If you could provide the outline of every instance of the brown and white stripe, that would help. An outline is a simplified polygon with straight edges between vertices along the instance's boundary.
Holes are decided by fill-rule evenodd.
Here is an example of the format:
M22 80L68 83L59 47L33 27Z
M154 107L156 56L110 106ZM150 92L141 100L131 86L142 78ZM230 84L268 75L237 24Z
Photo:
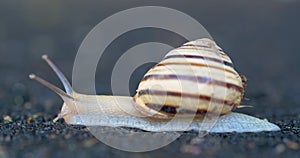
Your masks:
M212 41L208 39L202 39L190 42L189 42L180 47L169 52L162 61L148 71L139 85L136 96L134 96L134 100L142 111L157 117L166 118L176 115L184 116L195 115L201 116L207 113L213 113L226 114L240 104L244 91L241 79L239 75L234 69L230 58Z

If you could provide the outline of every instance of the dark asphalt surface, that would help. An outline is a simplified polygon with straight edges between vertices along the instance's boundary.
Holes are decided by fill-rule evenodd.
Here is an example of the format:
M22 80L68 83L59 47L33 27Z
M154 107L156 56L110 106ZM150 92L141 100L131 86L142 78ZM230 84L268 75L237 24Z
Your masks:
M299 80L300 76L298 63L300 55L298 51L300 29L300 2L295 0L269 0L258 2L242 2L230 0L225 2L213 1L199 1L181 2L169 1L159 2L137 1L92 1L88 2L82 1L73 2L65 1L56 1L43 2L32 0L26 2L20 1L0 1L0 117L0 157L82 157L290 157L300 157L300 87ZM129 153L112 148L100 142L82 126L67 125L61 120L55 124L51 121L59 111L62 103L58 96L39 84L28 79L28 73L35 72L57 86L62 87L56 76L40 58L42 54L48 54L69 78L71 78L72 68L76 54L81 42L89 31L102 20L114 13L128 8L144 5L156 5L168 7L180 10L195 18L209 31L216 41L232 59L237 70L241 73L246 75L249 80L246 95L251 100L244 100L245 104L253 105L255 107L235 110L261 118L265 118L279 126L283 130L276 132L209 134L194 144L192 140L197 137L197 132L183 132L181 137L169 145L157 150L145 153ZM125 34L118 38L107 49L103 59L97 68L96 81L97 94L111 94L110 79L113 64L124 51L137 44L152 41L164 42L177 47L186 41L182 38L171 32L155 29L139 29ZM130 91L133 93L143 73L148 69L150 65L143 65L135 73L130 82ZM114 52L115 56L109 55Z

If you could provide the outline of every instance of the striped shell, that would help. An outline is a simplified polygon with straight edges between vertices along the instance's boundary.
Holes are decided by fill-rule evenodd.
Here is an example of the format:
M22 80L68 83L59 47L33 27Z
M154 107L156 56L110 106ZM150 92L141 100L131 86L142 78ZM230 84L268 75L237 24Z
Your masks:
M135 101L137 109L149 116L160 118L170 118L174 116L202 116L207 113L214 114L226 114L230 112L236 107L240 105L244 92L244 86L241 76L235 71L231 60L214 41L205 38L186 43L182 46L167 53L163 60L157 64L147 72L138 87L137 92L133 99Z

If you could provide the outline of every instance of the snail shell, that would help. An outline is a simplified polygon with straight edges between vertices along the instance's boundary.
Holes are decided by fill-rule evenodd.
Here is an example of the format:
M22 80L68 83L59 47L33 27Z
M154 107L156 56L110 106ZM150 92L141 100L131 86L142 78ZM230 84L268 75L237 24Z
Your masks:
M154 116L152 117L167 118L172 117L176 114L178 116L187 116L191 115L202 116L207 113L218 114L226 114L230 112L236 107L240 105L244 92L243 82L239 74L235 71L231 60L214 41L205 38L186 43L182 46L167 53L163 60L148 71L140 83L135 96L134 95L134 100L137 104L137 108L147 114Z
M31 73L29 77L39 82L59 95L64 101L61 111L53 121L64 118L65 122L69 124L92 126L131 127L145 130L158 132L167 131L183 131L194 130L214 132L248 132L271 131L281 130L278 126L263 120L243 114L231 112L234 108L239 107L244 93L246 78L238 74L233 68L230 58L216 45L214 41L207 39L202 39L189 42L180 47L169 52L162 61L148 71L140 83L136 94L133 98L129 96L86 95L75 92L66 78L54 63L45 55L42 57L55 72L63 84L66 92L37 76ZM208 114L213 114L222 115L217 122L203 122L201 115ZM181 116L169 122L168 119L176 115ZM191 120L194 116L197 118Z

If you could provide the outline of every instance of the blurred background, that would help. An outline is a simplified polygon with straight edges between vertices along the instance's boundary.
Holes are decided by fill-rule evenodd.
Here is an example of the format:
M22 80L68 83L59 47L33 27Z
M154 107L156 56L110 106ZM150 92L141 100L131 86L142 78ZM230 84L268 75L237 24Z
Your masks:
M48 54L57 64L70 80L71 79L73 63L78 49L82 41L91 29L104 19L117 12L134 7L151 5L169 7L184 12L199 21L209 32L215 40L232 59L237 70L241 73L246 75L249 80L246 95L250 100L244 103L255 106L251 108L237 110L263 118L271 118L299 114L300 93L299 88L300 70L298 65L300 57L299 50L300 23L299 19L300 11L300 1L292 0L237 1L233 0L221 1L214 0L192 1L178 1L168 0L162 1L130 0L125 1L105 0L98 1L94 0L88 1L81 0L77 1L58 0L44 1L37 0L17 1L10 1L0 0L0 112L1 116L10 115L16 119L22 119L26 115L39 112L49 114L49 118L54 117L59 110L62 102L57 95L35 82L28 79L28 74L32 72L42 76L55 85L62 86L58 79L45 63L41 59L41 55ZM174 33L158 29L137 29L124 34L115 40L107 49L101 67L97 67L96 81L98 94L111 94L110 77L113 66L120 55L133 46L141 43L154 41L166 43L178 47L187 40ZM130 86L130 91L133 92L143 74L152 64L144 64L136 72L137 77L131 77Z

